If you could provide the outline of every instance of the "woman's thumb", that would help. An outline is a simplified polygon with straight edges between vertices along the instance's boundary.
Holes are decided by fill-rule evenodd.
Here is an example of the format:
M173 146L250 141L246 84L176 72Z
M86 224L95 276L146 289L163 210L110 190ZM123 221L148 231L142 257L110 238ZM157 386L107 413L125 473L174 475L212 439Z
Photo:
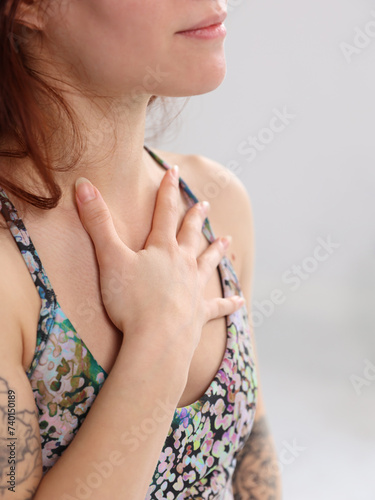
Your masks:
M80 219L93 242L99 263L100 264L106 252L108 253L108 245L112 242L116 242L119 238L115 229L110 212L105 202L97 188L87 179L83 177L79 177L75 182L76 196Z

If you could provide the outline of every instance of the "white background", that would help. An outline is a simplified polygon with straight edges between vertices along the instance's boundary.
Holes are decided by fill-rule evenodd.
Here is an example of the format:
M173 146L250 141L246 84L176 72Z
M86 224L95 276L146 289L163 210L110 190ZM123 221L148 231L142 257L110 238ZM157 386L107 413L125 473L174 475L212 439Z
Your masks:
M267 412L283 473L284 500L375 500L375 372L364 372L366 360L375 363L375 2L360 0L289 0L279 1L229 0L226 41L227 75L219 88L208 94L192 97L182 113L161 138L145 141L149 146L181 153L197 153L213 158L225 166L238 165L238 176L247 188L253 206L256 250L253 290L253 312L276 289L280 289L285 299L271 314L258 316L255 334L261 379ZM249 136L270 138L262 129L269 126L275 111L285 109L294 116L282 131L276 133L251 162L238 148ZM295 291L282 275L297 265L306 266L307 272ZM313 261L320 240L328 238L339 246L323 261ZM368 42L355 38L358 29L366 28L374 33ZM353 45L357 53L344 57L342 42ZM294 455L287 451L294 443L298 446Z

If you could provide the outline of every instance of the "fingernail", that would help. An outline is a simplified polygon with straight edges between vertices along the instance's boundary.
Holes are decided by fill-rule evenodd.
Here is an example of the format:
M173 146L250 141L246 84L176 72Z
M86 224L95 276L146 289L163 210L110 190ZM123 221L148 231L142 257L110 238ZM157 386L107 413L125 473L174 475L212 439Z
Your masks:
M204 213L208 213L207 212L210 206L210 202L206 200L205 200L201 202L201 205L204 211Z
M224 237L222 237L221 236L220 241L224 248L228 248L232 240L232 236L228 235Z
M175 164L171 169L171 174L173 175L174 179L178 179L179 177L179 169L178 165Z
M96 198L96 193L94 188L92 184L87 178L83 177L80 177L76 180L75 185L77 196L78 198L81 203L85 203L95 198Z

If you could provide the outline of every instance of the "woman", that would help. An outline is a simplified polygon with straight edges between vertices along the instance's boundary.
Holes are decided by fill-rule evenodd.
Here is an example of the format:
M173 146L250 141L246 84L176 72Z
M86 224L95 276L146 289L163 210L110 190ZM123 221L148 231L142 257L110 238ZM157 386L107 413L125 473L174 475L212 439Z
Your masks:
M125 0L35 2L1 1L1 151L0 206L7 225L1 232L1 348L0 362L2 426L1 475L2 499L65 499L280 498L280 481L272 440L267 429L248 320L253 251L250 201L243 184L218 163L200 156L151 151L143 142L147 107L157 97L198 95L215 89L225 76L223 6L212 2L143 1ZM210 221L206 218L208 207L193 193L203 193L214 183L221 187L210 200ZM226 256L227 248L212 230L232 237L231 260ZM199 31L196 26L213 26Z

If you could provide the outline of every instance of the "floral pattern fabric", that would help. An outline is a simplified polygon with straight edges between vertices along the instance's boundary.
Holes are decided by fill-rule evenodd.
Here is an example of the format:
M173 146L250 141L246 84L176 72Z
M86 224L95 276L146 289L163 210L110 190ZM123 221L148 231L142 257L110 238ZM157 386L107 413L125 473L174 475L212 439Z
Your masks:
M247 310L245 303L240 309L227 317L227 341L226 350L220 368L202 398L190 405L176 409L145 499L204 499L227 500L233 499L231 480L236 463L236 455L250 435L254 419L258 390ZM36 339L36 347L33 360L27 373L34 395L39 414L39 421L43 466L43 473L47 472L56 462L70 443L83 422L108 375L96 361L62 310L36 250L22 220L4 190L0 188L0 209L22 255L41 298L41 306ZM225 255L218 266L224 297L243 293L230 260ZM199 201L180 176L180 186L190 206ZM201 229L209 242L213 242L215 237L207 217ZM146 150L160 165L167 169L169 165L146 146Z

